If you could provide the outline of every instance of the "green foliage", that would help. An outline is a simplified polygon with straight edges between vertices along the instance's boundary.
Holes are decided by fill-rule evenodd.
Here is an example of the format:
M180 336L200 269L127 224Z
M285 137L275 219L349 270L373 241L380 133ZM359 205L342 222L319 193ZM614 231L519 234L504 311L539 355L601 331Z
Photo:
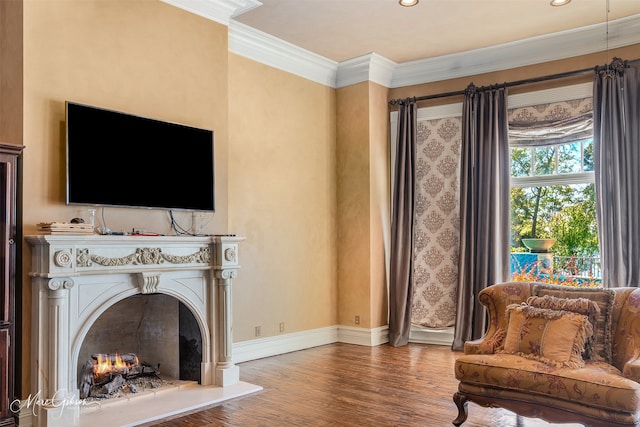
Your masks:
M599 250L598 244L595 205L595 195L594 184L584 186L584 188L581 192L579 188L574 190L573 199L573 203L565 205L552 219L549 223L550 233L558 240L554 246L554 253L563 256L592 256L598 254Z
M531 169L531 157L528 149L524 148L511 148L511 176L529 176Z
M598 245L595 206L595 193L593 184L579 184L575 185L560 185L518 188L512 188L511 197L512 246L517 247L522 247L521 238L553 238L557 240L552 249L555 254L562 256L590 256L597 255L599 250Z
M555 238L556 242L551 250L560 256L593 256L599 254L595 205L595 189L593 184L573 184L571 185L544 185L528 187L512 187L511 192L511 227L513 248L523 248L521 238ZM593 170L593 146L592 141L565 144L558 146L527 148L512 148L511 153L511 171L513 177L546 176L557 174L576 173Z

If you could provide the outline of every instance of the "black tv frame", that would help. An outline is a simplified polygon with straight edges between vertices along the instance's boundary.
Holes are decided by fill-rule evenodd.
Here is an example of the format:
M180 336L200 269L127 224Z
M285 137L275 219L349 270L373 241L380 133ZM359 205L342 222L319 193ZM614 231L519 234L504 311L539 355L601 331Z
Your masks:
M204 129L78 103L65 101L66 125L66 204L102 207L116 207L215 212L215 167L213 130Z

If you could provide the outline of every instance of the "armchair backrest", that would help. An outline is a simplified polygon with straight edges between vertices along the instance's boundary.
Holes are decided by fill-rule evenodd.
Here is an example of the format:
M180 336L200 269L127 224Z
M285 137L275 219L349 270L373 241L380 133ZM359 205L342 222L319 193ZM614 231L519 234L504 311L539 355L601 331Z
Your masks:
M488 322L488 327L483 337L477 340L465 342L464 350L465 354L492 354L501 345L507 329L506 309L509 304L519 304L525 301L531 296L532 288L531 284L527 282L509 282L492 285L482 290L478 295L478 301L487 308Z
M487 308L488 320L488 327L483 337L477 340L467 341L464 350L466 354L491 354L501 345L507 330L508 322L506 315L506 309L508 305L522 303L535 293L537 283L523 282L507 282L492 285L482 290L478 295L478 300ZM640 358L640 288L625 287L627 288L612 288L614 292L610 335L612 352L612 364L622 371L629 361ZM572 294L580 289L568 287L556 287L562 291L566 288L566 292L556 296L571 298Z

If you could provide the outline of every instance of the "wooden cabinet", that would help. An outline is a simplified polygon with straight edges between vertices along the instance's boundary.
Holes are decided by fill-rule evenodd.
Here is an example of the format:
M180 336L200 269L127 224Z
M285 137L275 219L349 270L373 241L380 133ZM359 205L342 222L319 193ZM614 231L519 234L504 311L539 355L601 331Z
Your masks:
M15 397L16 371L15 367L16 353L16 326L20 325L19 318L16 314L16 291L21 292L21 287L16 285L20 280L20 267L17 262L17 257L21 250L21 227L19 211L20 200L19 195L19 178L20 158L22 147L0 143L0 302L0 426L12 426L16 425L15 414L11 411L10 404Z

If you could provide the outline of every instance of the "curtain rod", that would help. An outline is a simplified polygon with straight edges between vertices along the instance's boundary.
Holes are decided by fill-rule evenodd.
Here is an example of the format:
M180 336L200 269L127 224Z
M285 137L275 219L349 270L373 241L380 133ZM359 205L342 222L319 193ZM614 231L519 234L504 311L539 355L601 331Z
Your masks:
M549 75L526 79L501 84L498 86L503 86L510 87L534 83L563 78L577 76L598 71L609 67L609 64L603 66L599 66L578 70L571 71ZM393 99L389 101L389 104L394 105L403 103L408 99L414 102L439 98L463 95L465 94L465 90L458 90L460 91L455 91L430 95L426 95L418 97L413 97ZM640 61L640 59L634 59L636 60L624 61L624 63L634 63Z

